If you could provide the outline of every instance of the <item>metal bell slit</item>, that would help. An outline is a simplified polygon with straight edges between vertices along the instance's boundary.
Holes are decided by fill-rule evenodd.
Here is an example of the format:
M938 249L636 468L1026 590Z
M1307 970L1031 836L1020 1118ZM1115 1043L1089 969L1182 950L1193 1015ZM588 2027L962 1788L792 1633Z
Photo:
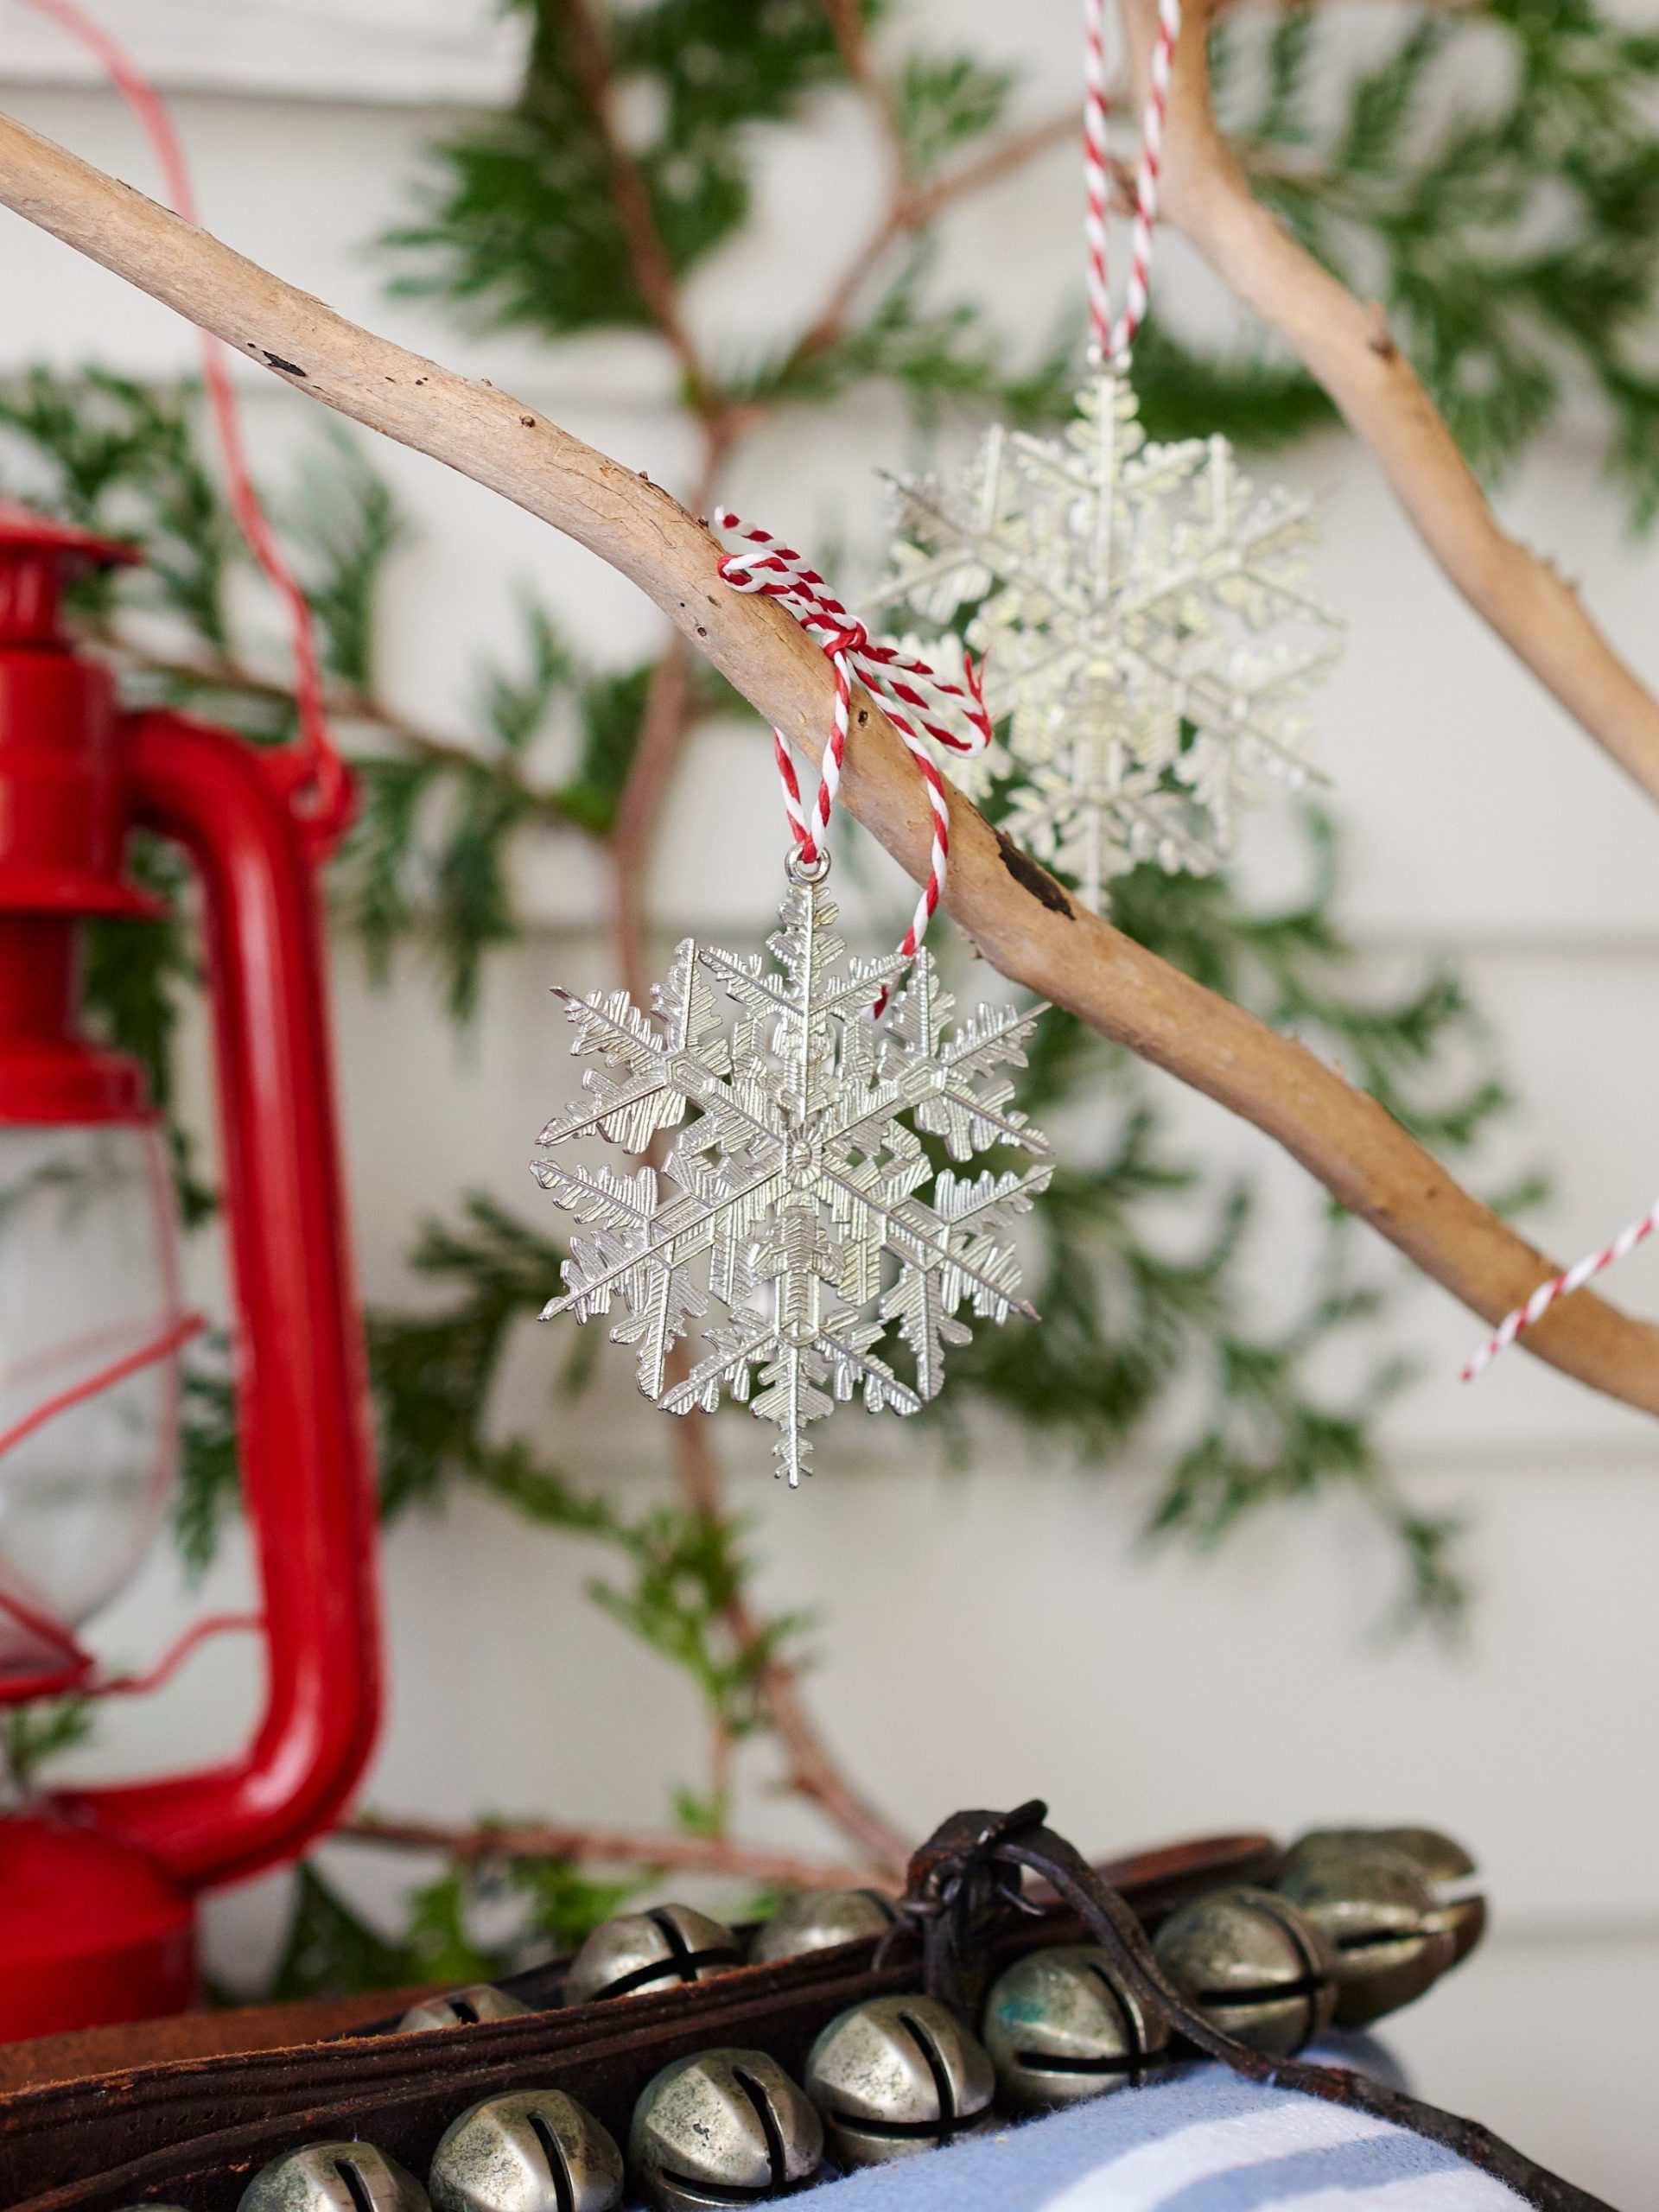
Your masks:
M645 1912L618 1916L595 1928L575 1955L563 1986L563 2002L573 2005L629 1995L659 1993L664 1989L700 1982L741 1967L745 1962L739 1941L729 1928L690 1906L671 1903Z
M426 2191L410 2172L371 2144L353 2140L312 2143L269 2163L254 2176L239 2199L238 2212L431 2212Z
M632 2183L658 2212L729 2212L729 2208L798 2189L817 2174L823 2160L824 2133L817 2113L796 2082L765 2052L719 2048L676 2062L654 2076L636 2103L630 2128L628 2162Z
M611 2134L582 2106L562 2091L549 2088L510 2093L475 2104L451 2124L439 2142L429 2169L428 2188L435 2212L613 2212L622 2199L625 2180L623 2158Z
M799 1891L786 1898L752 1939L749 1954L751 1963L762 1963L797 1956L882 1934L897 1916L891 1899L874 1889L819 1888Z
M1362 1838L1341 1846L1332 1842L1294 1858L1274 1886L1319 1929L1335 1954L1337 2025L1362 2028L1414 2001L1457 1961L1457 1944L1433 1889L1417 1860L1398 1849Z
M1171 1979L1216 2027L1242 2043L1274 2056L1293 2056L1330 2024L1336 2003L1335 1955L1315 1924L1287 1899L1267 1891L1236 1886L1207 1894L1179 1910L1160 1929L1154 1943L1158 1958Z
M988 2053L944 2005L927 1997L906 1995L873 1999L843 2012L820 2033L809 2056L804 2078L807 2093L823 2117L828 2155L838 2166L851 2169L902 2158L976 2131L991 2122L995 2077Z
M1357 1847L1379 1847L1402 1852L1415 1864L1435 1891L1438 1923L1452 1936L1454 1966L1467 1957L1484 1936L1488 1915L1485 1897L1468 1886L1478 1872L1476 1862L1463 1845L1441 1831L1422 1826L1407 1825L1371 1828L1344 1828L1310 1831L1289 1847L1283 1872L1289 1872L1315 1858Z
M397 2032L423 2031L526 2016L535 2010L506 1991L488 1984L476 1984L421 2001L408 2009L397 2023Z
M1024 2112L1048 2110L1143 2082L1168 2060L1169 2027L1160 2015L1151 2014L1120 1977L1109 1954L1099 1946L1056 1946L1030 1953L1007 1969L994 1984L986 2002L981 2031L1004 2101Z

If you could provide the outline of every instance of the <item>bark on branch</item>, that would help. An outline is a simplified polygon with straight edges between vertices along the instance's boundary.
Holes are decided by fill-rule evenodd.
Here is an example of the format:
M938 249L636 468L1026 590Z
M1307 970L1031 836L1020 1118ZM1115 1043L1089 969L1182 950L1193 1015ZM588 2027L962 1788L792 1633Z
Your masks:
M833 677L821 652L773 601L725 589L716 572L720 550L702 524L650 480L575 440L529 406L376 337L15 121L0 118L0 201L227 341L298 390L486 485L569 534L633 581L761 713L815 753L830 721ZM1483 1319L1495 1322L1552 1272L1552 1263L1478 1202L1380 1107L1302 1047L1197 984L1082 909L958 796L952 795L950 912L995 966L1251 1122L1284 1147L1334 1194ZM1659 1327L1630 1318L1584 1290L1556 1305L1523 1341L1537 1355L1610 1395L1659 1414ZM850 810L919 881L929 861L929 813L913 765L879 708L859 695L842 792Z
M1484 493L1415 372L1391 339L1380 306L1363 303L1294 241L1252 194L1245 173L1216 123L1210 99L1203 8L1191 10L1173 69L1164 145L1161 206L1165 219L1185 235L1230 289L1287 341L1373 454L1406 513L1451 583L1588 734L1653 800L1659 803L1659 702L1615 651L1556 569L1500 529ZM1122 0L1134 80L1141 97L1156 21L1156 0Z

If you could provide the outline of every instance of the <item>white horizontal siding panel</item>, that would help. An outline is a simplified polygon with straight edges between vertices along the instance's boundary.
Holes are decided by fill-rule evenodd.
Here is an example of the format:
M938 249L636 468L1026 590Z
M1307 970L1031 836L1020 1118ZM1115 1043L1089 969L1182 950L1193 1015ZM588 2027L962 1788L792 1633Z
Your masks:
M732 1452L732 1509L753 1516L761 1605L821 1618L811 1693L832 1742L873 1796L917 1834L958 1805L1049 1797L1059 1829L1101 1853L1177 1834L1259 1825L1283 1834L1328 1821L1426 1821L1449 1827L1476 1851L1503 1918L1514 1930L1659 1925L1659 1872L1651 1847L1659 1787L1649 1745L1659 1674L1646 1567L1659 1553L1659 1484L1651 1472L1570 1465L1471 1484L1458 1472L1418 1478L1427 1505L1474 1510L1478 1595L1464 1646L1379 1641L1395 1572L1356 1510L1338 1504L1258 1522L1211 1558L1176 1550L1148 1561L1135 1545L1144 1496L1130 1484L1058 1471L1017 1448L982 1471L945 1473L915 1450L903 1477L874 1479L828 1465L792 1494L746 1448ZM586 1600L584 1586L609 1560L594 1545L535 1532L513 1513L462 1497L439 1518L411 1515L389 1539L386 1589L393 1710L362 1799L380 1808L459 1820L486 1812L657 1823L669 1779L686 1777L701 1737L690 1688ZM227 1739L223 1665L193 1668L165 1695L107 1710L78 1771L181 1764ZM194 1611L233 1599L241 1585L233 1556L207 1592L188 1592L165 1559L96 1626L98 1649L137 1662ZM630 1511L645 1509L666 1465L668 1417L660 1415L652 1480L603 1479L550 1392L543 1440L548 1456ZM817 1840L809 1814L764 1791L772 1763L758 1746L742 1760L742 1833L780 1842ZM746 1421L720 1422L742 1447Z
M524 18L484 0L80 0L87 13L125 46L146 73L163 90L410 105L428 103L494 104L511 98L522 67ZM0 13L0 86L101 86L105 77L97 61L60 29L21 5L9 4Z
M354 320L467 374L488 376L506 388L547 372L547 353L519 340L467 338L435 304L390 296L391 266L374 245L385 231L408 220L429 145L454 129L454 111L271 100L256 104L183 94L172 104L193 169L202 224L222 240ZM0 211L0 272L7 308L0 321L0 369L39 360L65 370L91 359L141 378L194 373L199 353L193 328L173 312L9 212ZM161 190L156 161L136 124L110 93L22 87L3 95L6 111L152 196ZM245 390L270 404L291 404L291 395L250 364L240 373Z
M1387 1603L1393 1564L1354 1512L1275 1516L1209 1563L1176 1554L1147 1569L1133 1548L1147 1472L1088 1476L1040 1446L981 1433L973 1472L946 1478L909 1428L842 1412L807 1495L776 1490L760 1423L724 1419L735 1507L755 1510L769 1605L820 1606L829 1623L812 1689L836 1748L874 1794L918 1829L956 1804L1049 1794L1059 1826L1100 1849L1198 1827L1368 1816L1437 1819L1469 1834L1512 1926L1659 1923L1650 1718L1659 1687L1650 1591L1659 1529L1650 1427L1513 1352L1472 1391L1454 1377L1479 1328L1438 1291L1420 1289L1399 1324L1427 1370L1394 1427L1417 1497L1471 1513L1481 1599L1466 1651L1378 1651L1366 1632ZM1353 920L1382 941L1462 944L1527 1106L1491 1173L1540 1155L1558 1173L1558 1198L1533 1231L1572 1257L1654 1195L1654 831L1650 816L1437 577L1363 456L1334 435L1258 467L1314 489L1324 501L1323 586L1351 625L1347 659L1320 703L1334 806L1354 839ZM693 461L645 346L544 351L461 330L434 306L389 298L372 239L405 214L423 147L452 123L441 104L481 97L483 10L385 0L353 9L107 3L109 20L140 41L159 29L214 19L202 69L236 42L257 102L208 94L209 76L169 76L213 229L355 318L527 397L661 482L684 484ZM702 1730L688 1691L581 1596L597 1556L471 1502L395 1532L386 1570L396 1703L367 1801L458 1819L490 1809L655 1824ZM547 984L599 981L605 879L579 849L548 846L527 881L545 936L491 964L477 1028L454 1039L412 961L378 994L343 954L336 993L351 1186L366 1290L376 1302L418 1294L403 1268L414 1220L480 1184L538 1215L525 1165L536 1128L578 1076ZM601 664L646 652L658 620L636 593L555 533L417 455L375 448L419 532L388 580L386 688L447 731L466 731L479 654L512 650L518 582L539 592ZM1422 2008L1484 2072L1424 2074L1427 2093L1476 2111L1629 2203L1643 2115L1580 2100L1611 2161L1594 2173L1555 2133L1589 2014L1625 1986L1597 1967L1535 2048L1497 2031L1533 2014L1495 1956L1457 1986L1496 1993L1452 2027L1451 1989ZM655 901L664 940L690 923L753 944L767 924L781 837L763 734L734 724L700 739L667 831ZM194 347L175 317L9 216L0 219L0 367L98 358L133 374L188 372ZM758 440L724 494L786 534L840 539L853 594L882 538L876 467L919 454L889 411L861 404L802 437L791 422ZM1582 578L1586 600L1649 677L1659 677L1655 551L1629 544L1586 448L1563 438L1503 495L1505 518ZM667 1463L669 1422L638 1400L625 1351L602 1347L594 1396L569 1408L550 1395L561 1343L528 1325L512 1351L499 1413L627 1503ZM1076 179L1059 159L960 224L946 246L953 281L993 284L1001 311L1043 329L1074 279ZM105 1716L86 1767L151 1770L226 1749L255 1696L249 1652ZM149 155L109 96L23 79L21 9L0 10L0 70L21 117L150 190ZM1310 1266L1308 1180L1265 1140L1171 1086L1183 1128L1214 1161L1255 1166L1270 1185L1263 1279L1291 1288ZM814 298L797 237L767 207L756 242L711 270L696 308L752 353L776 334L768 314ZM190 1594L162 1557L97 1628L103 1649L137 1664L196 1608L241 1596L238 1562ZM976 28L1035 54L1058 97L1071 80L1072 8L1047 0L1030 19L972 0ZM252 436L276 482L280 449L314 435L302 405L251 374ZM830 105L820 150L780 149L790 198L864 155L842 110ZM745 1833L822 1843L799 1810L759 1791L762 1763L745 1753ZM1654 1254L1609 1281L1610 1295L1659 1312ZM699 856L716 810L744 857L711 885ZM295 24L322 26L301 60L272 51ZM1172 253L1164 298L1184 310L1192 275ZM1532 2129L1521 2106L1548 2078L1562 2088ZM1287 848L1269 827L1250 863L1271 876ZM215 1905L215 1947L234 1948L233 1897ZM935 19L957 37L969 0L937 0Z
M1319 588L1349 624L1344 658L1313 703L1332 804L1353 847L1348 905L1357 926L1392 937L1659 943L1652 810L1443 581L1363 453L1336 433L1250 465L1260 479L1284 478L1318 499L1325 541L1314 563ZM426 148L445 124L436 113L186 99L180 106L209 226L257 259L398 340L524 396L659 481L684 486L695 465L682 423L664 414L664 365L646 341L588 344L552 355L518 337L468 331L432 302L387 296L388 266L371 242L407 215ZM403 566L388 624L407 651L408 696L459 716L474 645L511 629L512 585L522 576L540 588L601 661L639 652L652 632L649 610L550 532L420 459L380 446L376 448L423 531L426 555ZM850 594L880 565L886 499L877 472L923 457L895 410L865 398L818 424L804 448L792 416L753 440L721 493L795 539L838 541ZM0 268L11 306L0 336L0 365L102 358L137 374L187 372L194 361L192 335L171 315L16 219L0 216ZM1641 674L1659 685L1659 632L1649 617L1659 585L1659 541L1631 543L1617 502L1585 493L1595 455L1576 431L1535 455L1499 502L1506 522L1580 580L1586 601ZM963 229L964 283L1004 269L1058 303L1071 280L1071 183L1065 163L1046 164L1015 188L1024 244L1014 255L1002 201L988 200ZM802 259L786 230L764 218L760 238L716 261L702 290L727 344L746 358L765 349L772 302L801 289ZM18 113L144 188L155 181L147 151L108 98L36 91L16 96ZM791 175L843 158L861 186L862 140L842 109L830 103L819 139L772 149ZM668 851L658 894L664 914L699 910L709 887ZM723 766L689 785L683 811L702 819L726 788ZM534 887L549 919L575 917L557 870ZM262 409L305 410L250 371ZM1271 873L1278 842L1258 828L1247 853ZM1188 275L1173 257L1163 274L1178 311ZM753 904L747 880L729 893L740 910Z

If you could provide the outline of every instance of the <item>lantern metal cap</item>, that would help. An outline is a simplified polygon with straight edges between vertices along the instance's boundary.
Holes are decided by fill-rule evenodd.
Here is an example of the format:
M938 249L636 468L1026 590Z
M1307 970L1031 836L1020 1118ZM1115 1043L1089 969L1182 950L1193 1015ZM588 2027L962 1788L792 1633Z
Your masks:
M73 557L92 567L136 564L143 558L139 549L125 540L104 537L82 527L44 514L15 500L0 498L0 550L35 550Z

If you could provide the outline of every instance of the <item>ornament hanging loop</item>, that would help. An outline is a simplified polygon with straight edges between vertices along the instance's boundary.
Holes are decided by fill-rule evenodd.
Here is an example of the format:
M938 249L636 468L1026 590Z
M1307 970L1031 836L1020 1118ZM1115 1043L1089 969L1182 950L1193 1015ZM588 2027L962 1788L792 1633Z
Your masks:
M832 730L823 749L817 791L810 807L804 804L789 744L781 729L773 728L774 754L785 805L798 854L809 866L820 860L841 777L848 739L852 686L858 681L875 697L914 760L925 788L932 823L928 874L899 952L907 960L914 956L943 894L949 856L949 808L945 785L929 750L929 741L968 756L988 747L993 730L982 691L982 668L966 661L962 685L945 680L927 663L871 638L867 626L847 609L798 552L756 526L744 531L745 548L724 556L718 571L730 589L776 598L823 649L835 674ZM722 506L712 518L718 530L740 531L740 518ZM878 1015L888 1001L885 989L876 1003Z
M785 872L791 882L798 886L810 887L821 885L830 874L831 856L826 849L817 848L810 855L804 844L798 843L786 855L785 864Z
M1087 284L1090 330L1089 365L1097 371L1126 374L1135 339L1146 316L1156 227L1162 148L1173 63L1182 23L1182 0L1160 0L1157 33L1151 60L1136 176L1129 276L1123 310L1113 321L1108 261L1108 214L1114 181L1107 132L1109 105L1105 58L1105 0L1084 0L1084 134Z

